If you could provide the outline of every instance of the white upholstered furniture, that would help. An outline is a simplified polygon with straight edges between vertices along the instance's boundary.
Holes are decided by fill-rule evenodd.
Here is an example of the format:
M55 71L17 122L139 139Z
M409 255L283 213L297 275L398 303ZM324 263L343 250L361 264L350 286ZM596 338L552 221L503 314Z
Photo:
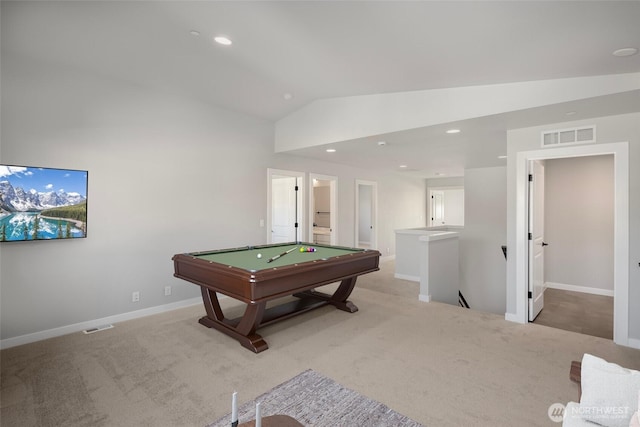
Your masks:
M624 368L616 364L610 363L605 360L589 354L584 354L581 364L572 362L571 379L579 382L581 390L580 402L570 402L566 405L564 414L563 427L593 427L599 425L609 427L628 427L638 423L638 415L640 395L640 372Z

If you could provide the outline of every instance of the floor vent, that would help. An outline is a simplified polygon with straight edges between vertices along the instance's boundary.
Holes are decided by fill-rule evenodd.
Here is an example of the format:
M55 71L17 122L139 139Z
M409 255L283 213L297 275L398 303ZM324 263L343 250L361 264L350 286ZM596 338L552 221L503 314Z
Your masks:
M596 129L595 124L591 126L587 126L557 130L547 131L543 131L541 135L541 143L542 147L548 147L577 144L594 143L596 142Z
M105 324L107 325L103 325L88 329L84 330L83 333L86 334L90 334L104 330L113 328L113 325L109 324Z

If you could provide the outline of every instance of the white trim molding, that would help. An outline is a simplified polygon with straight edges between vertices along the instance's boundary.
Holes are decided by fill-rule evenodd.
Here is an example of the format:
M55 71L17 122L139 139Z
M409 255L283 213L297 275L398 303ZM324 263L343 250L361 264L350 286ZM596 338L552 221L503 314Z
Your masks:
M415 282L420 282L420 277L418 276L407 275L405 274L394 273L394 278L404 280Z
M429 302L431 301L431 297L432 296L428 295L419 294L419 301L424 302Z
M517 314L515 313L507 313L509 312L505 313L505 320L512 322L521 323Z
M614 297L614 291L610 289L605 289L589 287L566 284L551 282L545 282L546 288L563 290L591 294L596 295Z

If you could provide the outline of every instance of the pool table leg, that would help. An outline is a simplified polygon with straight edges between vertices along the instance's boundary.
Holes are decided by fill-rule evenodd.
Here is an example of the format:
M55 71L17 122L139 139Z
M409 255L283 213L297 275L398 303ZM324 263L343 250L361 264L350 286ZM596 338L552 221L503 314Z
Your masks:
M216 292L201 285L203 300L207 316L200 318L199 323L207 327L215 329L239 341L241 345L256 353L258 353L268 349L268 345L260 335L255 332L261 321L266 307L266 302L251 304L247 304L245 312L242 318L236 323L225 318L219 303Z
M343 280L335 292L331 295L313 290L309 291L301 292L295 295L296 296L304 297L306 295L311 296L314 298L323 300L341 310L348 312L353 313L358 311L358 307L350 301L347 300L354 288L356 283L357 275Z
M329 302L336 307L341 310L353 313L354 312L358 311L358 307L350 301L347 300L354 288L357 280L357 276L355 276L350 278L343 280L338 288L334 293L331 298Z

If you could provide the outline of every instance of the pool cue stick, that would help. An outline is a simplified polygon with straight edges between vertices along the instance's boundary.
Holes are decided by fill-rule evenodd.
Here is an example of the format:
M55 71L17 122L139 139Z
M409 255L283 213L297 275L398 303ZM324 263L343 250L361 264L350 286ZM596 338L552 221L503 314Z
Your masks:
M297 249L297 247L295 247L271 258L266 262L269 263Z
M234 391L233 395L232 396L232 404L231 423L231 427L237 427L238 425L237 404L237 392Z

